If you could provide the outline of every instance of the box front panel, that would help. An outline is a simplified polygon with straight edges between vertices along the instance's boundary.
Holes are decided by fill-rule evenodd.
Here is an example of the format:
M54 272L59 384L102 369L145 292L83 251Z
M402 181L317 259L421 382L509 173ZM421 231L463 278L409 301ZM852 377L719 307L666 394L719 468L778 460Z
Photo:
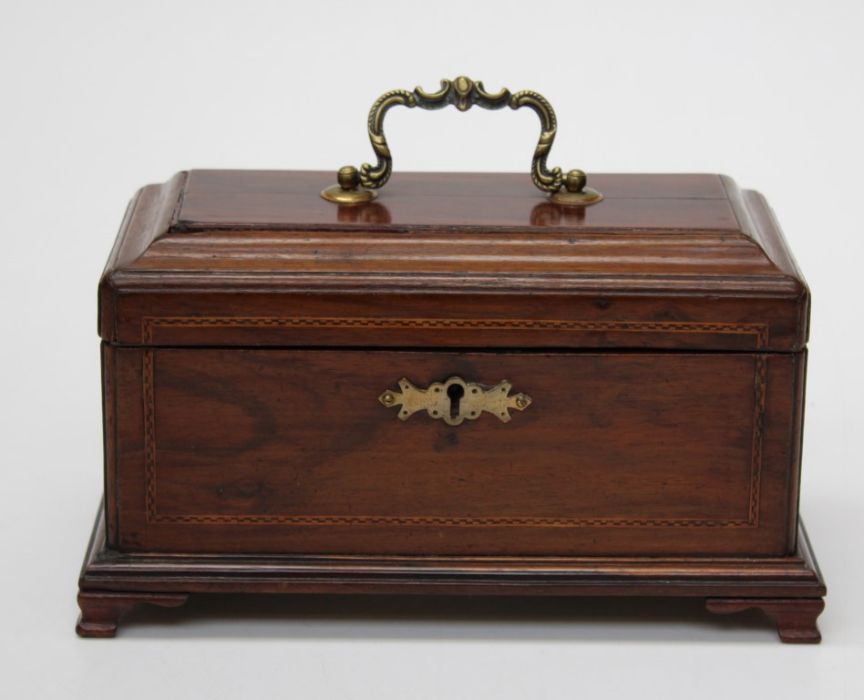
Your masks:
M116 507L119 548L129 551L224 552L361 554L616 555L624 554L784 554L791 545L787 535L790 477L794 472L795 355L683 353L542 353L339 351L268 349L114 348L116 399L116 493L109 493L109 508ZM534 400L524 411L511 410L508 423L489 413L455 426L420 411L401 421L398 406L384 407L378 398L387 388L398 392L402 376L421 389L454 376L490 387L505 379Z

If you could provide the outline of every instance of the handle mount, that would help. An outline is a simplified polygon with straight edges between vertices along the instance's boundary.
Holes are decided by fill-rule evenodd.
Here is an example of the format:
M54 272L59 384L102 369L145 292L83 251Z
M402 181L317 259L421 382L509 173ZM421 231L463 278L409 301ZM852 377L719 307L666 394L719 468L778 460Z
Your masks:
M373 104L368 117L368 132L371 144L377 158L376 164L365 163L358 169L351 165L343 166L337 173L337 184L321 191L323 199L339 204L359 204L371 201L377 196L377 190L384 186L392 174L392 156L383 130L384 118L388 110L397 105L432 110L454 105L459 111L466 111L475 105L487 109L496 110L507 106L513 109L528 107L538 115L541 123L541 133L532 159L531 174L534 184L542 191L550 194L552 201L562 205L584 207L604 199L600 193L586 186L587 176L582 170L574 169L564 174L560 167L548 168L546 161L557 131L557 120L551 104L541 94L528 90L512 93L506 87L495 93L487 92L482 83L460 75L454 80L442 80L439 90L430 93L417 86L413 91L395 90L385 93Z

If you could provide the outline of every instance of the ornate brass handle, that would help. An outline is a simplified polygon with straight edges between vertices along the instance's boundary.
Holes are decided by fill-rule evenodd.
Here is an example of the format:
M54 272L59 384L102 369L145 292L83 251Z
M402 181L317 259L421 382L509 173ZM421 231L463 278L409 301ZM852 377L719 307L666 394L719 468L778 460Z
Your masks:
M546 162L557 131L557 120L551 104L541 94L528 90L511 93L506 87L495 93L487 92L482 83L460 75L454 80L442 80L440 90L429 93L417 86L414 91L396 90L385 93L373 104L368 117L368 131L371 144L377 158L375 166L365 162L359 169L350 165L342 167L337 174L337 184L322 191L321 196L329 201L341 204L356 204L368 202L377 196L376 190L384 186L392 174L392 158L383 128L384 117L389 109L397 105L433 110L454 104L459 111L466 111L475 105L487 109L496 110L508 106L513 110L528 106L538 115L541 123L541 133L532 159L531 174L534 184L541 190L551 194L551 199L560 205L585 206L601 201L603 197L600 193L586 187L587 177L583 170L573 169L564 174L559 166L549 169Z
M466 382L460 377L454 376L443 382L432 383L427 389L420 389L404 377L398 381L400 392L387 389L379 397L379 402L387 408L401 406L398 415L399 419L405 421L414 413L423 410L434 419L442 419L451 426L460 425L465 419L476 420L484 411L493 414L503 422L510 422L509 409L524 410L531 404L532 398L523 393L509 395L512 385L504 379L493 387L489 388L473 382Z

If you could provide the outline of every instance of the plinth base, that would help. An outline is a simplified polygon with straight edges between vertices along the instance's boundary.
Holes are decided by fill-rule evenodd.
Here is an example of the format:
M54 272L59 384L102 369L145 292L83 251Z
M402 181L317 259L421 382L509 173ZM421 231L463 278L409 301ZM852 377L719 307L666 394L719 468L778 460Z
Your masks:
M122 615L140 603L176 608L194 593L298 593L492 595L662 597L704 597L708 611L724 614L758 608L774 619L782 642L820 642L816 621L824 606L825 587L803 525L799 525L798 550L793 556L748 558L726 557L457 557L261 555L129 554L106 548L104 520L100 509L80 577L78 599L81 613L76 630L81 637L113 637Z

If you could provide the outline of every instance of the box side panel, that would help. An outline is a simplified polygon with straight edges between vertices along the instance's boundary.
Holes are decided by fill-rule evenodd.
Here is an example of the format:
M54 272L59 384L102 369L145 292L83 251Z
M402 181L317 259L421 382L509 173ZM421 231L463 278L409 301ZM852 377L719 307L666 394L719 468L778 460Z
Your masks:
M800 479L802 465L804 416L805 410L806 382L806 376L808 357L808 352L806 349L792 356L794 379L792 386L792 400L793 414L790 427L790 436L789 441L793 449L789 465L788 514L787 533L790 551L793 551L798 546L797 539L800 528L799 523Z
M786 553L792 444L794 361L789 355L682 353L535 353L308 351L245 349L118 348L118 397L120 548L127 551L349 554L622 555L632 554L779 555ZM505 378L535 401L506 424L487 414L456 427L419 413L402 422L376 398L404 375L420 387L454 375L491 385Z
M143 449L144 445L144 400L142 374L144 352L140 348L112 348L115 401L114 438L115 471L114 488L106 493L106 509L116 511L116 548L141 551L147 548L141 537L144 507L143 503L145 466Z
M103 421L104 498L103 503L105 518L107 543L109 547L116 547L118 543L117 471L116 447L117 449L116 398L117 369L114 360L117 350L103 341L100 347Z

